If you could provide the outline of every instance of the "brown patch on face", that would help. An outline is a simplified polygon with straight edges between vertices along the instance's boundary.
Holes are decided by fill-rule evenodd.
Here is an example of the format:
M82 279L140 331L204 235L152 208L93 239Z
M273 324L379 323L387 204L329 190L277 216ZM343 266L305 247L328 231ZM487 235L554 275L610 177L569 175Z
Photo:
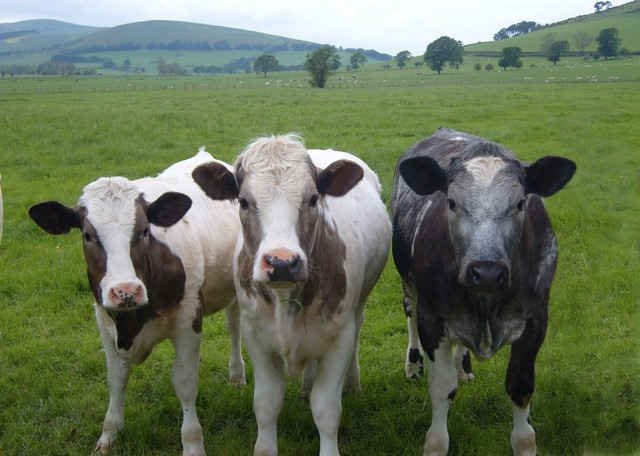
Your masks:
M87 268L87 276L91 290L94 295L96 302L102 305L102 296L100 284L106 273L106 267L107 255L97 233L96 229L87 218L85 208L80 208L82 232L83 242L83 252Z
M137 276L144 284L147 289L149 304L129 312L108 311L116 323L118 334L118 348L129 349L137 335L147 322L159 316L169 318L178 310L178 306L184 295L185 282L186 278L181 260L171 252L168 246L156 240L150 232L145 210L147 206L141 196L136 203L136 218L130 245L130 255Z

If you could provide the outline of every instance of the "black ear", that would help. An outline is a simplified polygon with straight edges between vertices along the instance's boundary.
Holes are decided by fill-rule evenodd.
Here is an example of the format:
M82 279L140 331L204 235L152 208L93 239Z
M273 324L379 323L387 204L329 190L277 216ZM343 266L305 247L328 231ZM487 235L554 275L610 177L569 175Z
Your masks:
M177 192L166 192L147 207L147 217L150 223L163 227L170 227L181 219L191 207L192 201L188 196Z
M525 168L525 191L527 194L532 193L545 197L551 196L560 190L570 181L576 170L576 164L572 161L566 158L551 156L541 158L531 165Z
M349 192L362 178L364 173L362 168L357 164L351 161L345 160L339 160L332 163L326 168L319 173L317 180L317 187L318 191L321 195L342 196Z
M446 193L448 186L446 173L433 158L423 156L406 159L399 164L399 172L409 187L416 193L420 195L428 195L438 191Z
M67 233L73 228L80 228L81 226L79 213L74 209L67 207L55 201L49 201L37 204L29 208L28 213L37 225L50 234L63 234Z
M214 162L210 162L199 166L191 173L194 180L210 198L217 200L234 199L238 197L239 192L239 188L233 173L220 163Z

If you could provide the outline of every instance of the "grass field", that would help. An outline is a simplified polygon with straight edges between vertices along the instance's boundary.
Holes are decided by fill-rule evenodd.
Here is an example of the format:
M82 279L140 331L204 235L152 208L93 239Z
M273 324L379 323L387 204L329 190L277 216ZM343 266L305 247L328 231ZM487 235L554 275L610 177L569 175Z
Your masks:
M468 61L461 71L436 76L421 70L362 71L357 85L346 72L326 90L296 87L303 74L279 74L267 84L255 75L207 78L105 78L0 80L0 164L5 202L5 231L0 249L0 455L87 455L95 445L107 404L104 357L95 325L78 232L58 238L44 234L27 218L27 207L52 198L73 205L85 184L103 175L140 176L157 173L171 163L192 155L203 143L216 157L230 161L251 138L264 133L296 131L304 135L308 147L354 151L379 173L387 202L395 160L410 146L442 125L470 132L505 144L528 161L549 153L574 159L579 171L566 189L546 201L560 245L559 267L552 291L549 331L537 361L537 390L533 400L532 418L541 455L632 454L640 452L639 240L640 212L640 76L637 59L584 68L576 58L574 68L541 66L502 73L473 72ZM407 381L402 370L407 336L398 277L391 261L369 300L361 341L362 392L345 396L339 442L343 455L418 455L432 414L425 379ZM252 384L238 391L227 384L228 341L221 314L205 320L198 406L208 455L249 455L257 432L251 404ZM115 445L114 455L166 455L180 452L180 407L169 380L173 349L165 342L130 376L125 429ZM507 348L487 363L475 363L476 381L460 388L450 414L451 455L510 455L511 406L503 387L508 352ZM299 383L291 380L278 426L281 455L316 454L319 442L308 405L298 395ZM575 79L597 73L598 83Z

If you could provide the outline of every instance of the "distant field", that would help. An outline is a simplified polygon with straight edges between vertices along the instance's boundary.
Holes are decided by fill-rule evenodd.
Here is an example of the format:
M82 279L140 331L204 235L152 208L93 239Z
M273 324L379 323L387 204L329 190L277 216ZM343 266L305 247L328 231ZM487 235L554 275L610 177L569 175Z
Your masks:
M540 52L542 43L547 35L553 34L555 40L569 40L571 52L576 50L573 37L578 32L585 32L595 39L586 51L595 51L597 47L596 37L603 28L616 27L619 31L619 35L622 40L621 46L631 51L640 51L640 0L635 0L619 8L615 8L601 13L581 17L547 28L506 40L481 43L465 46L466 52L500 52L505 46L520 46L524 52Z
M577 58L561 62L556 69L541 59L526 60L523 70L502 72L473 71L474 59L467 59L459 72L450 70L439 76L423 68L384 70L377 64L356 73L339 72L325 90L309 89L304 73L277 73L267 80L255 75L167 78L145 76L0 79L0 166L5 204L5 228L0 254L0 455L88 454L93 450L107 405L104 357L94 321L78 233L55 238L40 231L25 215L29 205L52 198L73 205L85 183L104 175L141 176L155 174L173 162L191 156L201 144L219 158L230 161L255 135L294 131L303 134L309 147L348 150L362 157L379 173L388 202L395 161L407 148L442 125L468 131L505 144L527 161L548 154L568 156L578 163L577 175L564 191L546 201L559 242L560 260L551 298L550 328L537 362L537 389L533 399L532 419L541 455L630 454L640 453L640 322L639 313L640 281L640 203L638 183L640 161L640 59L589 63ZM406 332L398 277L390 261L368 304L361 342L362 392L345 396L339 442L344 455L419 455L432 413L425 380L407 381L403 373ZM226 383L229 346L221 315L205 320L198 404L208 455L249 455L257 432L251 402L253 383L238 391ZM180 452L180 408L169 379L173 349L165 342L130 376L125 427L116 444L113 455L171 455ZM449 417L452 455L510 455L511 407L503 387L508 348L486 363L475 362L476 381L460 387ZM318 439L307 402L298 397L299 382L291 381L278 425L281 455L317 454Z

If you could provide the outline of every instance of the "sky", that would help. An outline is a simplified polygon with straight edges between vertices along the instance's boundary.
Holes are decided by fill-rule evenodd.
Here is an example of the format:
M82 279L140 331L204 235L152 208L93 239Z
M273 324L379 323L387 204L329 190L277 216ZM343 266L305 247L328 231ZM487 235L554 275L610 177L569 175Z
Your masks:
M402 50L408 50L415 54L424 53L427 44L443 35L448 35L466 44L492 40L493 34L502 28L523 20L548 23L593 12L594 0L450 0L437 2L428 0L387 0L381 1L349 0L329 0L308 2L303 0L182 0L0 0L0 23L39 18L57 19L82 25L109 26L154 19L178 20L240 28L338 46L371 49L394 54ZM614 6L626 3L613 1Z

